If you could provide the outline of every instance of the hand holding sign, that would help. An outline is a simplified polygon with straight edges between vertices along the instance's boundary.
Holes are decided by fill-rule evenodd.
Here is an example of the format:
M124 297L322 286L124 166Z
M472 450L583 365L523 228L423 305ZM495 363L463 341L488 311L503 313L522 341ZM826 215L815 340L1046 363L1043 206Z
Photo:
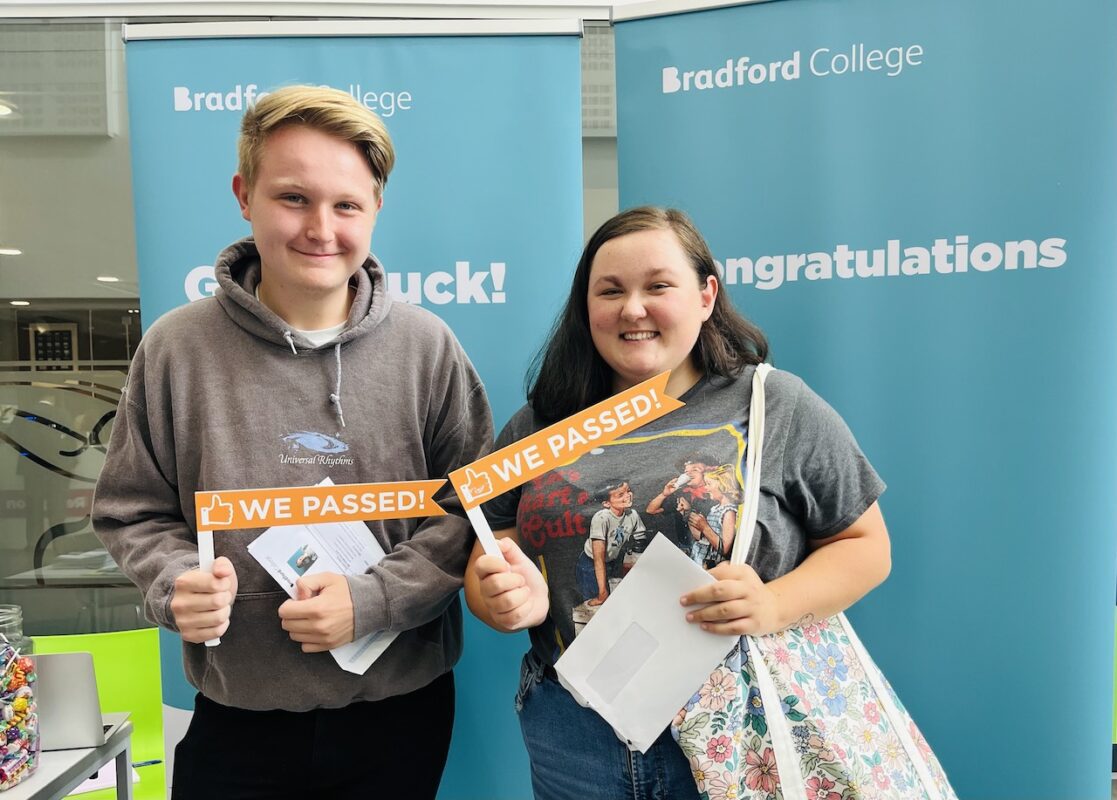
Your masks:
M502 555L484 555L478 558L474 565L474 571L478 578L481 598L494 624L510 632L539 625L546 617L549 609L549 596L547 584L536 565L522 553L518 545L511 538L503 538L497 541Z
M230 560L222 556L212 563L212 572L199 569L189 570L176 577L170 605L172 616L182 638L187 642L198 643L215 640L223 634L228 627L238 587L237 575Z
M270 526L440 516L446 513L432 498L446 480L419 480L402 482L335 485L331 483L314 486L195 493L195 518L198 522L199 572L211 573L215 567L213 531ZM336 640L337 626L331 623L324 638L304 641L321 642ZM344 642L352 641L352 602L349 598L349 636ZM317 614L325 603L317 603L318 597L305 602L315 603L312 610ZM205 640L208 646L219 645L219 639L215 636ZM330 604L331 611L337 611L337 604ZM345 597L350 598L345 584ZM331 620L336 621L336 616L331 613Z
M199 556L199 571L204 574L212 574L215 562L214 557L213 527L229 524L232 520L232 505L222 502L219 495L214 494L208 506L203 506L196 497L196 518L199 522L199 527L197 532ZM209 638L205 639L205 644L211 648L220 644L219 635Z

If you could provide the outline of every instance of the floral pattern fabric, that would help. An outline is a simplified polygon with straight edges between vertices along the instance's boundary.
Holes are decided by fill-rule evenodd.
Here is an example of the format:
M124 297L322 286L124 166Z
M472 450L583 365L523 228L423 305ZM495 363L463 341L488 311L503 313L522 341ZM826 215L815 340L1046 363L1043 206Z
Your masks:
M745 637L678 714L671 729L690 762L701 800L783 800L785 781L799 781L807 800L931 800L932 796L925 787L894 726L901 723L910 735L941 800L958 800L938 761L891 688L872 662L860 662L840 615L811 625L757 638ZM762 657L776 687L782 720L770 716L776 709L766 707L758 687L753 660ZM769 723L788 725L799 763L777 764ZM902 719L892 720L869 681L866 669L879 676Z

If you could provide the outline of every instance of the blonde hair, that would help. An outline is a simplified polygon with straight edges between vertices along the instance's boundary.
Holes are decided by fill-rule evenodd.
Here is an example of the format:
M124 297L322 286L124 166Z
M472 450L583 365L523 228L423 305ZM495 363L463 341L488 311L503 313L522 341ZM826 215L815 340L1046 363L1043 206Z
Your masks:
M736 477L734 469L731 465L723 465L704 473L705 480L715 485L720 492L733 504L739 504L741 495L741 489Z
M238 172L249 188L254 185L264 144L275 131L287 125L303 125L356 145L366 159L373 177L377 198L381 194L395 162L394 149L386 127L379 117L344 91L323 87L296 85L279 89L262 97L243 116L238 144Z

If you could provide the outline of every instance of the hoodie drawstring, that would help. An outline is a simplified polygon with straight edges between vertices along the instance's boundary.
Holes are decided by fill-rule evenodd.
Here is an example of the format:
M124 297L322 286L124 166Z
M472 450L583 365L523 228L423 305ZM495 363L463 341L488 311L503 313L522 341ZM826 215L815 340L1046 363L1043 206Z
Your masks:
M335 406L335 410L341 427L345 427L344 419L340 395L342 374L340 353L341 343L337 342L335 346L336 379L335 392L329 395L330 402Z
M335 391L328 396L330 403L334 406L336 415L341 427L345 427L343 412L340 395L342 374L340 353L341 343L337 342L334 349L336 370ZM289 330L283 333L283 337L291 347L293 354L298 355L293 339L293 332Z

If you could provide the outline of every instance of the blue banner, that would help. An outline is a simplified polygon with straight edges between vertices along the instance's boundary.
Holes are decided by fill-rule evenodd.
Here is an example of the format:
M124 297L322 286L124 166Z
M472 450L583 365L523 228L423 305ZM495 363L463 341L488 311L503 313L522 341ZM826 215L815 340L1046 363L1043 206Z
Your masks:
M800 374L845 417L890 487L881 501L893 540L893 576L849 615L938 754L961 798L1100 797L1109 796L1115 507L1117 421L1115 219L1117 215L1117 6L1100 2L857 0L790 0L620 22L616 28L619 175L621 207L647 203L683 207L707 236L736 304L770 334L775 365Z
M263 92L291 83L324 84L347 91L384 118L396 146L398 163L388 182L372 248L389 272L389 288L397 300L431 308L451 325L485 381L499 427L523 401L523 375L565 295L582 243L582 203L579 39L573 35L476 37L304 38L132 41L126 46L141 303L146 323L182 303L213 293L213 260L223 246L249 233L229 186L236 167L236 140L242 111ZM501 637L467 616L466 653L457 671L458 711L451 755L440 798L512 797L530 795L527 763L512 704L525 637ZM182 709L193 707L193 693L182 677L179 639L163 634L165 704Z

